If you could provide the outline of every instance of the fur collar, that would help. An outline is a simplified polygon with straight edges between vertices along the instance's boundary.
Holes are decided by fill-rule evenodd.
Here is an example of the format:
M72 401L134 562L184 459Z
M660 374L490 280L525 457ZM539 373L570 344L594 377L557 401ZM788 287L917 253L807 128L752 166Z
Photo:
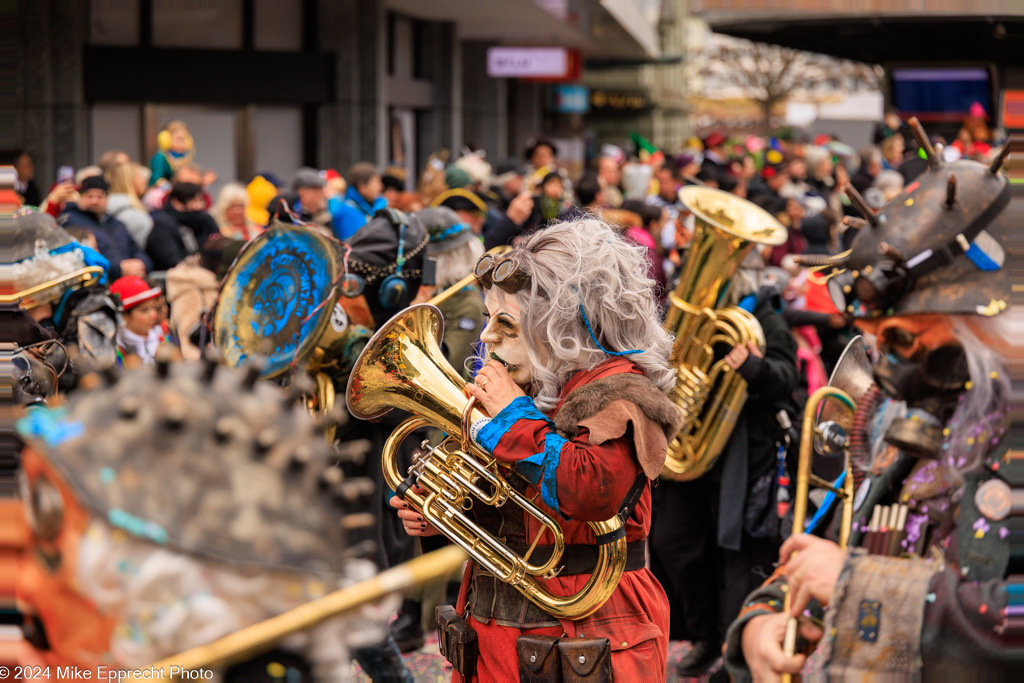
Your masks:
M620 373L589 382L574 390L565 400L554 417L556 429L570 438L574 438L579 434L579 423L602 411L613 401L624 400L634 404L651 420L661 427L669 441L678 433L682 425L684 416L681 410L646 376L632 373Z

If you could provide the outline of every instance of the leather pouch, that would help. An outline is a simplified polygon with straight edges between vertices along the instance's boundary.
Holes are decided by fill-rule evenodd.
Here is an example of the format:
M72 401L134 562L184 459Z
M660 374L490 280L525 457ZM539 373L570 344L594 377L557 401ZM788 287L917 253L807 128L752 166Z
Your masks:
M562 680L558 644L560 640L560 636L534 635L524 635L518 637L516 642L520 673L520 681L524 683L556 683Z
M558 649L560 657L562 673L562 681L573 683L583 682L594 683L600 682L604 683L613 681L610 640L606 638L562 638L558 643Z
M475 675L478 652L478 646L477 635L466 619L458 614L452 605L440 605L435 608L435 614L438 625L438 631L440 652L452 665L455 671L468 679Z

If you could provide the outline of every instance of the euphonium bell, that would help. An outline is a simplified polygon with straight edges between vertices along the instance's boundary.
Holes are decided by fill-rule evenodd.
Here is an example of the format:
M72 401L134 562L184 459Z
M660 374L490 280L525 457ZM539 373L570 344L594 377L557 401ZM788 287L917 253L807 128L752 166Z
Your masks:
M662 477L683 482L701 476L714 464L732 433L747 396L746 381L715 356L716 347L729 348L755 341L763 352L765 344L762 330L754 315L736 306L720 307L737 271L748 253L757 244L777 247L786 241L786 228L767 212L751 202L726 192L702 186L688 186L679 190L680 201L695 215L695 228L679 282L670 295L665 327L675 338L670 361L677 373L676 385L668 396L684 411L686 419L680 431L670 444Z
M600 609L616 588L626 563L626 537L598 546L598 562L592 575L580 592L566 597L548 592L541 580L555 576L565 549L565 538L556 520L519 492L507 480L519 476L469 439L468 425L487 414L465 395L465 383L445 359L440 345L445 325L440 310L429 304L419 304L400 312L377 331L355 363L348 382L347 399L350 412L360 419L377 419L395 407L413 414L388 437L382 453L382 467L386 483L446 537L463 548L483 568L514 587L542 609L558 618L581 619ZM514 504L538 521L541 527L525 555L515 553L477 524L469 512L476 505L500 506ZM450 436L434 447L424 442L408 473L400 472L397 465L398 445L415 430L425 426L437 427ZM552 556L542 563L531 562L531 556L545 532L554 539ZM625 523L615 518L602 522L587 522L597 537L617 531ZM427 491L420 495L411 488L415 483Z

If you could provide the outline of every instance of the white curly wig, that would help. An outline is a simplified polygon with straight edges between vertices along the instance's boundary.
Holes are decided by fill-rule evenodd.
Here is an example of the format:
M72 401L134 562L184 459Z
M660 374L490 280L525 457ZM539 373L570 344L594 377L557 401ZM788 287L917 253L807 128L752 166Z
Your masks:
M602 221L587 217L553 225L528 235L506 255L531 272L530 284L517 294L521 306L521 324L532 368L532 395L539 410L552 410L557 404L560 391L574 372L593 368L611 358L594 343L584 321L584 312L602 348L616 352L640 349L642 353L628 355L662 391L668 392L674 385L675 373L668 360L673 340L661 325L653 292L655 283L647 277L648 267L644 250L623 240L619 234ZM495 288L499 302L503 302L505 294L500 288Z
M436 283L439 288L444 289L456 283L472 273L475 265L484 252L483 243L475 237L464 244L449 251L441 252L436 255Z

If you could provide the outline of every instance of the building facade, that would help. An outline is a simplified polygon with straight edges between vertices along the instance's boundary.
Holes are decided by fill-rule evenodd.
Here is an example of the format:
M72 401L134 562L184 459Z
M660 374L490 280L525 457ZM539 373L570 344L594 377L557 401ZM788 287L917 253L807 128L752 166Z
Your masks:
M588 61L584 81L589 91L590 106L584 124L596 147L604 143L629 145L629 132L634 131L659 148L677 150L691 133L689 117L690 62L687 56L692 22L688 13L688 0L662 0L656 16L660 53L658 60L631 60L595 58Z
M12 139L3 143L8 150L25 149L35 158L38 180L48 186L60 165L79 167L95 161L106 149L120 149L145 163L156 150L156 135L167 120L180 117L188 122L196 142L196 161L215 170L223 181L269 171L286 178L301 164L343 170L356 161L406 167L412 181L431 153L444 149L456 152L468 143L488 150L491 159L520 155L528 139L544 132L549 85L536 79L488 76L487 51L494 46L559 47L579 59L593 57L647 59L658 56L642 18L651 0L507 0L501 3L470 0L163 0L42 0L18 5L17 24Z

